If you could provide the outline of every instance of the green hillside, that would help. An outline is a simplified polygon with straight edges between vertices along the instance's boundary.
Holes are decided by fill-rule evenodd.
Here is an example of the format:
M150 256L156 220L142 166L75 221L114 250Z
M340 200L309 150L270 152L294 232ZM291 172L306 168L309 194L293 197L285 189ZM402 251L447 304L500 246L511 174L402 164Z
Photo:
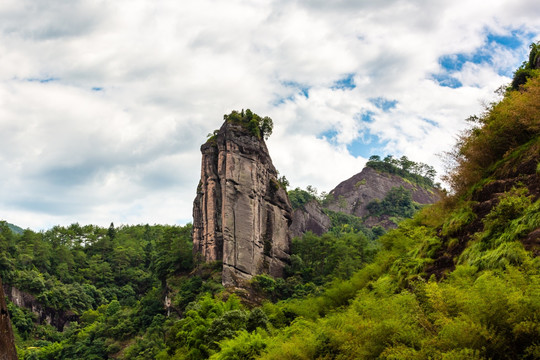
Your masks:
M9 223L7 223L7 225L14 233L18 234L22 234L24 231L25 230L16 225Z

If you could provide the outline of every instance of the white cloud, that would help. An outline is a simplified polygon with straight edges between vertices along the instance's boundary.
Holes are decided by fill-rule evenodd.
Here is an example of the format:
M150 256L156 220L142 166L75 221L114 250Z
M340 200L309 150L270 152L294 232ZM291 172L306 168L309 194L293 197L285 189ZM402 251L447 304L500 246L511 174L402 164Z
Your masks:
M506 76L524 60L529 42L538 38L540 10L534 1L389 1L363 2L348 0L333 1L188 1L72 1L4 0L0 5L0 155L3 171L0 180L0 215L8 221L38 229L56 224L83 223L183 223L191 219L191 207L200 171L199 147L208 133L221 125L223 114L244 107L274 118L275 130L268 144L276 167L296 186L312 185L327 191L361 169L366 159L349 154L346 147L367 134L377 135L382 142L373 147L442 167L436 154L449 149L467 117L482 110L482 103L493 100L493 90L510 79ZM467 60L451 72L441 66L440 57L481 53L484 48L490 61ZM510 47L488 41L488 34L522 39L522 46ZM433 79L438 74L462 83L462 88L446 88ZM377 97L397 102L395 107L384 111L369 101ZM336 82L351 75L356 88L335 89ZM372 122L362 122L360 114L371 112Z

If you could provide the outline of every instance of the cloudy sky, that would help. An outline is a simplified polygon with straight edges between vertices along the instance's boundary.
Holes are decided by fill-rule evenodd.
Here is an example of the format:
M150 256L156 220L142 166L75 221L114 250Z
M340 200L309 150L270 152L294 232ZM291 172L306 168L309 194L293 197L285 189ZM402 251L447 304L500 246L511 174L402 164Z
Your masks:
M512 71L526 59L530 42L540 40L540 7L537 0L419 0L415 1L369 0L250 0L1 0L0 11L0 219L36 230L78 222L82 224L184 224L191 221L192 204L200 174L200 147L208 133L221 126L223 114L245 107L274 120L274 133L267 143L276 168L289 179L292 187L312 185L325 192L361 170L368 156L392 154L431 164L441 173L444 165L437 155L451 148L457 133L466 126L465 117L482 112L482 105L496 99L494 90L510 81Z

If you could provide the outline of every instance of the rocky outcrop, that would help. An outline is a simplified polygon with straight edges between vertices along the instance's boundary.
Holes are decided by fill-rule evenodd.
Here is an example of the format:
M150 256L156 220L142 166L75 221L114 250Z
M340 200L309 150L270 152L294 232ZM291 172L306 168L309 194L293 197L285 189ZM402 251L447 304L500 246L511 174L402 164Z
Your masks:
M331 219L324 213L322 208L318 201L312 200L304 205L302 208L295 209L292 216L293 220L290 229L291 237L300 237L305 233L309 231L319 236L327 232L331 225Z
M0 280L0 360L16 360L17 357L13 334L12 327L7 308L1 279Z
M59 331L63 331L64 326L70 322L77 321L79 320L79 316L71 311L58 310L43 306L34 296L26 292L20 290L4 283L3 288L6 298L10 300L16 306L27 309L37 315L37 321L41 324L45 323L56 327Z
M204 262L223 261L222 283L227 286L236 286L255 275L265 273L275 276L282 276L284 267L289 259L290 238L288 230L291 222L291 206L286 192L277 180L277 172L273 165L264 140L255 136L242 125L226 121L217 134L208 140L201 148L202 155L201 178L194 203L193 214L194 219L193 230L194 254L199 260Z
M327 206L331 210L353 215L360 217L364 217L369 214L366 207L371 201L383 199L392 188L401 186L410 191L412 196L412 200L420 204L430 204L440 200L441 196L436 188L427 189L404 179L397 175L384 172L378 171L370 167L365 167L361 172L342 182L330 192L332 199Z

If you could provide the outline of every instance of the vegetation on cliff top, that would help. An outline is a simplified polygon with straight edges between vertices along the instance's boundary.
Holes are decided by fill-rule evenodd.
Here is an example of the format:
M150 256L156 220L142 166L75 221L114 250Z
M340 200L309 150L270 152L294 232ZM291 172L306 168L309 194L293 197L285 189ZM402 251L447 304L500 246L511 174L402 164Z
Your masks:
M273 129L273 120L269 117L261 117L253 112L249 109L245 110L243 108L240 112L235 110L230 113L223 116L225 122L239 124L249 131L249 133L259 139L264 138L266 141L272 133ZM217 129L207 135L207 144L215 144L219 130Z
M412 181L419 185L429 187L440 187L440 184L433 183L437 172L432 166L419 162L410 161L406 156L402 156L399 160L390 155L381 160L380 156L376 155L372 155L366 165L366 166L374 169L380 171L398 175L401 177Z
M250 133L260 139L263 138L266 140L272 134L273 128L273 122L271 118L267 116L265 117L261 117L253 112L249 109L245 110L245 112L243 109L239 112L236 110L227 115L224 115L224 121L240 124L250 131Z

